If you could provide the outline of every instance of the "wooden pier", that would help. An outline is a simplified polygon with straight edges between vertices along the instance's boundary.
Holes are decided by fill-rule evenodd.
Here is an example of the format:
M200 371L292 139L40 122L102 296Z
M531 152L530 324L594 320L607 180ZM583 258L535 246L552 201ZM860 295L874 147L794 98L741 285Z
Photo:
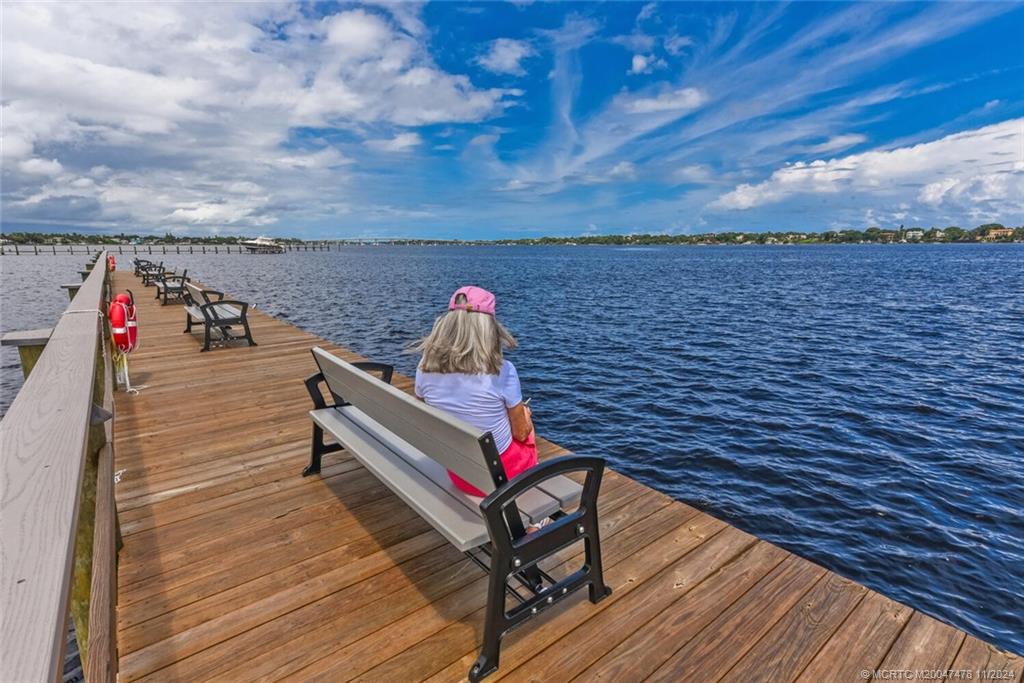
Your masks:
M321 477L300 477L309 452L309 399L301 381L316 370L308 350L318 344L349 360L358 359L352 352L257 311L249 313L258 347L234 346L200 354L200 341L185 333L181 306L160 306L132 274L120 270L113 276L114 292L130 288L138 294L141 347L131 356L131 377L139 395L116 394L114 428L117 514L124 543L117 561L117 639L120 681L262 681L279 680L452 681L464 679L478 654L487 576L344 452L326 455ZM1024 673L1024 661L612 471L602 487L600 508L605 575L613 595L594 606L581 594L563 609L545 613L505 638L499 671L487 680L560 681L859 681L875 670L926 671L1006 671L1017 682ZM542 458L567 452L557 445L541 440ZM571 565L580 558L568 550L557 561ZM411 379L396 375L395 385L410 391Z

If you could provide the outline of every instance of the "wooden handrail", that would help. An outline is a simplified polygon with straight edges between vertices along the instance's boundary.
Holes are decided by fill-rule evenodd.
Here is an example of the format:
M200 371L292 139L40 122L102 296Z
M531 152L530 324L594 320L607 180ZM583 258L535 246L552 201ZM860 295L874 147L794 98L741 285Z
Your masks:
M93 268L53 330L42 353L0 424L0 647L0 681L55 681L61 677L80 498L94 401L103 397L94 397L97 359L101 357L103 309L106 267Z

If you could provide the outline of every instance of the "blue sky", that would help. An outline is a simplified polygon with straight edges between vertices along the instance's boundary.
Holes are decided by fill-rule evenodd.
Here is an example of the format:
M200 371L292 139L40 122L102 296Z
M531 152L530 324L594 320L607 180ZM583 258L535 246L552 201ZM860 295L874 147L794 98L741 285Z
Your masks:
M1024 224L1024 5L1017 3L492 3L73 5L66 3L5 5L3 28L3 228L282 235L313 238L384 236L484 238L595 233L821 229L878 225L976 225L987 221Z

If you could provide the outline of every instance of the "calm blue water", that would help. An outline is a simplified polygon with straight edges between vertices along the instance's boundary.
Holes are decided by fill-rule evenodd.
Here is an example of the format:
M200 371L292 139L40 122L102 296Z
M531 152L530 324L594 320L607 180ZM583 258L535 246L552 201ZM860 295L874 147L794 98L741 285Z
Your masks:
M428 329L454 287L476 283L497 292L500 315L522 344L513 354L541 434L580 453L603 455L618 470L821 564L1016 652L1024 652L1024 251L1021 245L912 245L892 247L609 248L371 247L276 256L168 256L166 261L300 326L411 374L416 360L402 349ZM82 257L5 257L3 329L12 329L29 307L11 302L40 269L54 286L32 296L31 311L55 315L65 306L56 284L74 278ZM17 358L4 352L2 380L6 399Z

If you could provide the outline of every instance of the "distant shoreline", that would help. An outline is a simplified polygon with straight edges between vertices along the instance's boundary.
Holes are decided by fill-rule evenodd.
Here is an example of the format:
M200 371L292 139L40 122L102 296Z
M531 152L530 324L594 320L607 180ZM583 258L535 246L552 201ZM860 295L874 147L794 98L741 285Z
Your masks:
M1024 243L1024 226L1010 227L991 222L969 230L953 226L945 228L909 228L885 229L872 227L863 231L851 229L822 232L722 232L687 235L650 234L582 235L563 237L475 240L413 238L401 237L346 238L323 240L306 240L282 237L270 238L284 245L295 247L318 245L344 246L349 245L444 246L707 246L791 245L906 244ZM247 236L220 236L214 237L178 236L168 233L162 236L129 234L103 235L85 235L78 233L44 233L12 232L0 234L3 247L46 248L57 246L116 246L146 247L187 246L219 247L236 246L251 238Z

